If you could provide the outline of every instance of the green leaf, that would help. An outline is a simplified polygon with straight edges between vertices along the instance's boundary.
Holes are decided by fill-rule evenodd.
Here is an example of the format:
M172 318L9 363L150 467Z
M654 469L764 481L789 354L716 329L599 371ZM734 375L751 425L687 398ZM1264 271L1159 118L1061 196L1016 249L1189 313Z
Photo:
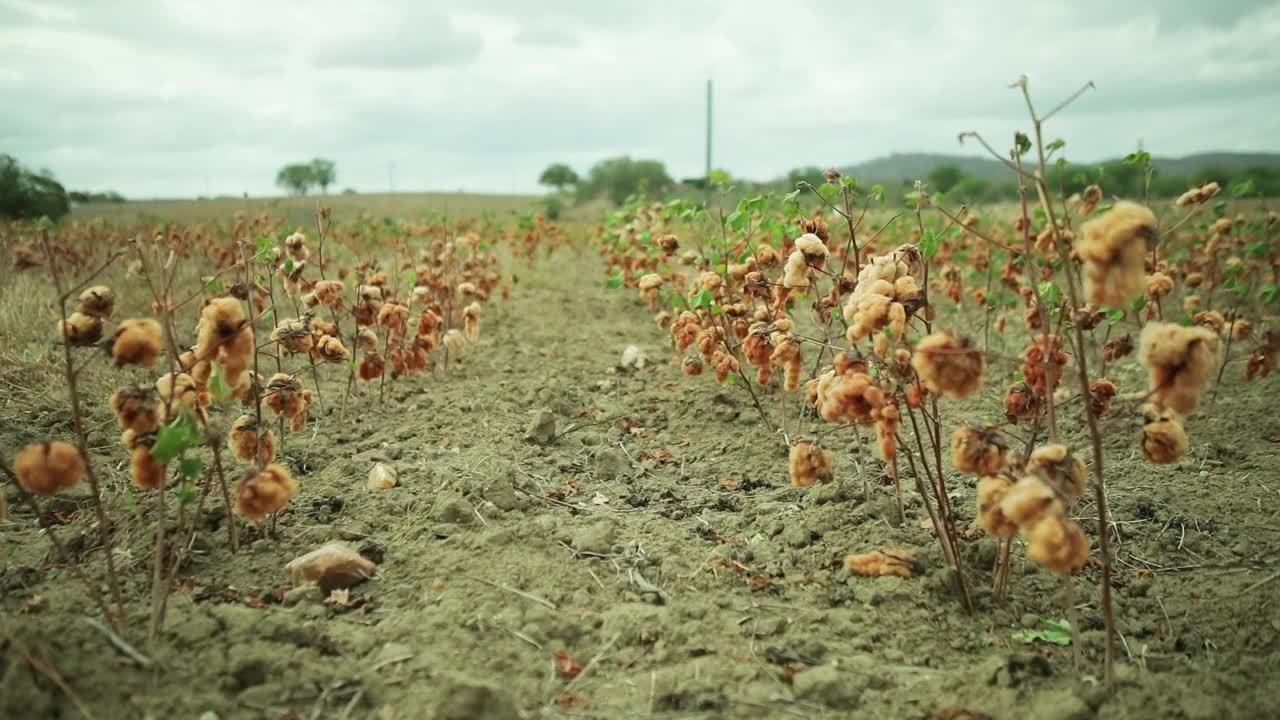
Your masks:
M1025 133L1017 132L1015 135L1015 150L1018 155L1024 154L1030 151L1032 147L1032 144L1029 138Z
M201 282L204 284L203 291L212 294L218 294L224 291L225 286L221 278L213 275L201 276Z
M695 309L701 307L711 308L714 300L714 294L709 290L703 289L691 298L690 306Z
M187 449L199 445L201 438L194 417L188 412L184 410L177 420L160 430L151 449L151 453L154 459L161 464L165 464L181 454Z
M295 264L292 258L286 258L284 265L284 271L286 275L292 275L295 269Z
M940 236L931 230L927 230L921 238L919 244L919 248L926 258L933 258L938 253L941 243Z
M681 310L685 310L689 308L687 301L682 297L674 294L671 299L671 303L674 309Z
M839 321L842 317L842 309L839 307L832 307L831 310L831 315L833 319Z
M1145 296L1140 296L1129 303L1129 310L1135 314L1143 310L1146 306L1146 300Z
M198 500L193 481L182 478L176 488L176 494L181 505L188 506Z
M1013 634L1013 639L1026 643L1040 641L1062 646L1071 645L1071 625L1065 620L1056 619L1044 621L1040 629L1024 629Z
M1047 152L1053 152L1061 149L1065 147L1066 141L1060 138L1058 138L1050 142L1046 147Z
M734 384L738 381L739 377L736 373L729 373L726 378L726 384Z
M842 175L840 180L841 187L847 190L852 190L856 188L857 182L855 178L851 175Z
M624 276L621 270L618 270L614 275L607 279L603 283L606 288L614 289L621 288L624 283Z
M1269 304L1280 304L1280 285L1274 282L1263 288L1259 296L1262 301Z
M180 461L178 470L181 478L192 481L197 480L203 468L203 462L201 457L192 457L185 457Z
M211 371L207 385L209 391L215 402L222 402L228 399L231 395L231 389L225 379L225 374L221 364L213 361Z
M1125 314L1124 310L1117 308L1105 308L1104 311L1106 318L1109 324L1113 325L1119 322L1124 318Z
M1061 290L1056 284L1051 281L1044 281L1039 284L1038 289L1041 299L1046 305L1046 307L1055 307L1060 303L1062 295Z

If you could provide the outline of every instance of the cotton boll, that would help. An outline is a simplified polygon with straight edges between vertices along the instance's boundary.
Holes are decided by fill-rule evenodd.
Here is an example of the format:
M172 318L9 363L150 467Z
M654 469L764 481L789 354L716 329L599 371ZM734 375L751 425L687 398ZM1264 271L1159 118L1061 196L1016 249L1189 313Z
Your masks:
M27 444L14 458L14 472L22 488L47 498L77 485L87 469L84 460L77 446L65 442L55 441Z
M1075 244L1075 252L1083 262L1084 289L1087 302L1094 306L1124 306L1145 290L1144 265L1148 243L1156 240L1156 218L1150 210L1136 203L1121 201L1108 212L1084 224Z
M831 452L818 446L812 440L801 440L793 444L789 452L789 472L791 484L795 487L808 487L818 483L830 483L833 479L833 456Z

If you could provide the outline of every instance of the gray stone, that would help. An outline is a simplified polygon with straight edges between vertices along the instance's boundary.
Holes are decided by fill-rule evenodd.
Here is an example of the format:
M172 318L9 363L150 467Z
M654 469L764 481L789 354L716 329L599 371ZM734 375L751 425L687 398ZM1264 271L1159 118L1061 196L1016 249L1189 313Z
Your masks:
M610 482L619 478L624 477L630 473L631 467L630 461L620 449L608 448L598 452L595 458L595 474L598 479L605 482Z
M616 526L611 520L601 520L578 530L573 534L571 545L575 550L600 554L607 554L611 551L616 533Z
M445 493L438 498L432 509L431 519L441 524L469 524L475 521L476 517L474 507L471 503L461 496L455 493Z
M556 416L549 410L543 409L536 412L525 433L525 441L540 445L547 445L554 440L556 433Z
M802 699L823 704L834 709L851 710L859 705L865 684L859 676L851 673L844 673L835 665L828 664L808 669L795 675L793 679L793 687L797 696Z

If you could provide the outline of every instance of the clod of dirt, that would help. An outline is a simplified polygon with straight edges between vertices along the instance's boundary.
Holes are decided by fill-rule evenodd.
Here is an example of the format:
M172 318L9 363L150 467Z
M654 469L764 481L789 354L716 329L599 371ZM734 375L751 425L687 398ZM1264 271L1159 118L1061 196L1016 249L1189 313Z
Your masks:
M445 524L469 524L475 521L476 517L474 505L461 496L455 493L446 493L439 497L432 509L431 517L435 522Z
M547 445L554 440L556 433L556 417L551 411L544 409L537 412L527 428L524 438L528 442L540 445Z
M595 458L595 470L596 478L605 482L610 482L626 475L630 472L631 468L630 462L626 455L619 449L609 448L600 451Z
M572 535L571 545L574 549L581 552L586 552L604 555L610 553L616 534L616 526L612 521L602 520L580 529Z
M398 486L398 473L394 467L381 462L376 462L368 473L366 485L369 490L387 490Z
M324 591L317 585L311 583L307 583L292 588L284 593L282 600L285 606L293 606L301 604L309 604L322 602L325 597Z
M501 476L491 481L483 491L483 498L491 503L501 511L511 511L522 507L525 503L517 493L510 477Z
M638 370L644 368L647 363L647 358L643 351L637 345L629 345L624 350L621 356L619 366L625 370Z
M1068 689L1042 691L1034 695L1028 716L1040 720L1086 720L1093 717L1093 713L1086 702Z
M377 566L352 549L340 543L330 543L297 558L285 565L285 569L296 584L308 582L314 583L327 593L332 590L351 587L373 576L376 572Z
M808 669L795 675L793 679L793 687L798 697L813 702L817 702L836 709L850 710L858 706L866 684L858 675L851 673L843 673L834 665L829 664Z
M492 720L518 720L520 715L514 703L510 697L492 685L473 681L457 681L439 694L441 700L434 713L435 720L472 720L476 718L484 718Z

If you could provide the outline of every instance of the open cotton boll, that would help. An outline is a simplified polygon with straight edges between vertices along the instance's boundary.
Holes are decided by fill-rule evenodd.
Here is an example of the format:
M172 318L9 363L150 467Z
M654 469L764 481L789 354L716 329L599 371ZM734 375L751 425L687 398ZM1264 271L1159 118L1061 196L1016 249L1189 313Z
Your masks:
M810 440L800 440L793 444L789 452L789 472L791 484L795 487L808 487L818 483L827 483L833 481L833 456L830 451L820 447Z
M78 448L70 443L60 441L31 443L18 452L14 460L14 472L20 485L27 490L42 496L52 496L79 483L86 470L86 466Z
M1187 415L1198 407L1201 392L1211 377L1219 359L1220 341L1217 334L1204 327L1188 327L1172 323L1148 322L1141 333L1139 343L1139 363L1148 370L1150 391L1155 405L1172 410L1181 415Z
M296 484L286 468L278 464L269 464L263 470L252 472L240 481L236 494L236 509L239 514L251 520L258 521L286 506L296 492Z
M1109 211L1085 223L1076 239L1075 252L1083 263L1084 289L1087 302L1094 306L1122 307L1145 291L1145 260L1148 243L1157 240L1155 215L1147 208L1134 202L1123 201L1118 203Z
M911 362L921 381L930 392L943 394L954 399L963 399L972 395L982 386L985 363L983 355L967 338L958 337L950 329L932 334L919 341L912 355Z
M115 366L136 365L143 368L153 368L160 352L162 331L160 324L152 318L136 318L125 320L117 325L113 337L111 350Z

